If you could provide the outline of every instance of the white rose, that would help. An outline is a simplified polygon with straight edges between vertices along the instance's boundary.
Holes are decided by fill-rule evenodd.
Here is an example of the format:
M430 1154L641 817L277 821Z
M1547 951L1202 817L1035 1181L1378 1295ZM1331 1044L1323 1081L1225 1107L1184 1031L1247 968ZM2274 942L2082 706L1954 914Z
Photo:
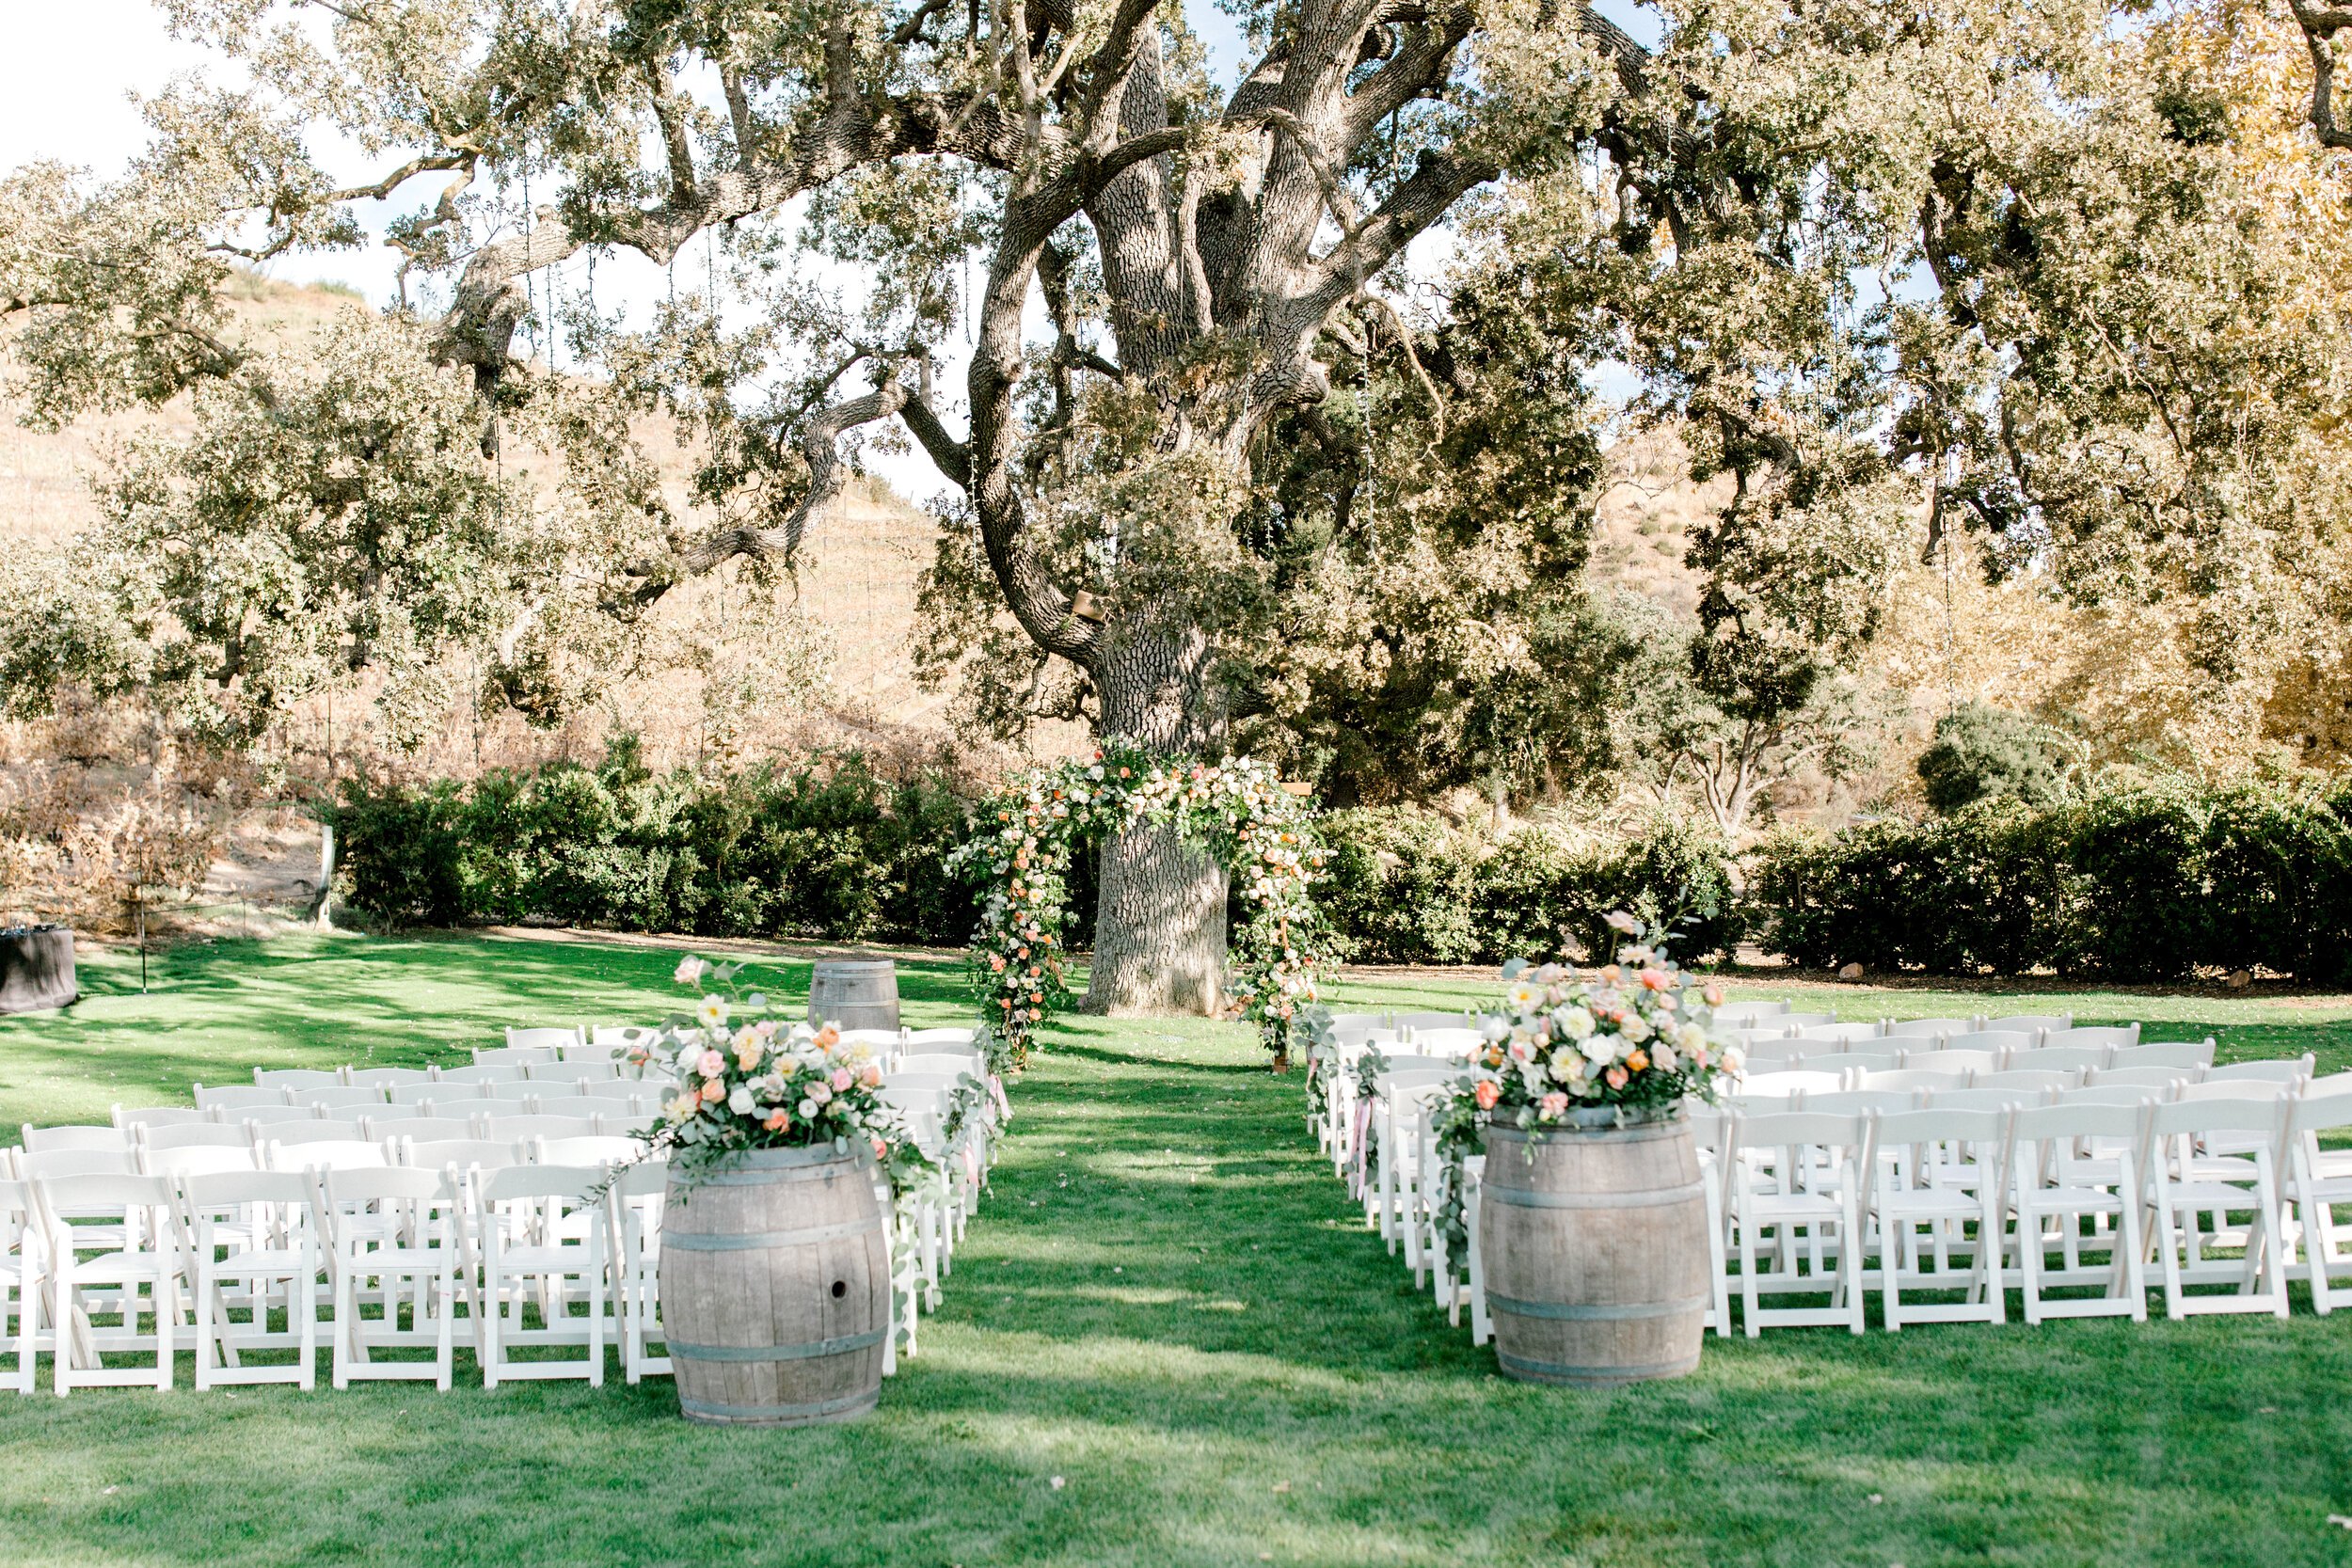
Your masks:
M730 1110L737 1116L747 1117L754 1112L755 1101L754 1093L748 1085L739 1084L729 1094L727 1102Z
M1595 1022L1592 1013L1581 1006L1572 1006L1556 1013L1554 1020L1555 1027L1565 1036L1571 1038L1581 1038L1592 1034Z
M1685 1023L1676 1032L1675 1038L1680 1049L1686 1053L1697 1051L1707 1043L1706 1031L1696 1023Z
M1483 1037L1489 1042L1500 1041L1510 1034L1511 1026L1508 1021L1499 1015L1490 1014L1483 1016L1479 1027Z
M1630 1014L1620 1026L1620 1030L1627 1041L1637 1044L1650 1037L1653 1032L1651 1025L1638 1014Z
M1617 1042L1614 1037L1596 1034L1585 1037L1580 1043L1580 1048L1584 1057L1596 1066L1604 1065L1613 1060L1616 1053Z

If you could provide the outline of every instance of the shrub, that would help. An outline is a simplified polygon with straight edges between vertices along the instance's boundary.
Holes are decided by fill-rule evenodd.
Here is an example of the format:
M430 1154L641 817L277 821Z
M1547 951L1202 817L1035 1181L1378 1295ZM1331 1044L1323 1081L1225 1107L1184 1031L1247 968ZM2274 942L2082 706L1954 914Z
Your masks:
M1937 721L1931 743L1915 764L1930 808L1946 816L1979 800L2011 798L2036 806L2055 803L2065 796L2065 776L2052 732L2027 717L1988 705L1972 703L1961 705Z

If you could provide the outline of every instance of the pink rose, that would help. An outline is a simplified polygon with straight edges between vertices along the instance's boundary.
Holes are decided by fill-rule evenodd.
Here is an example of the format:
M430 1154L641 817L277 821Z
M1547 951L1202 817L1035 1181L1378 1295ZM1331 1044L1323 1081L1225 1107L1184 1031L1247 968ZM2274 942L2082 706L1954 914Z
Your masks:
M828 1102L834 1096L834 1092L826 1080L820 1079L809 1085L805 1095L811 1101L820 1106Z
M854 1080L850 1071L845 1068L834 1069L830 1079L831 1085L835 1093L848 1090Z
M1563 1093L1553 1092L1544 1095L1539 1102L1540 1115L1549 1119L1555 1119L1564 1114L1568 1104L1567 1097Z
M1607 1082L1612 1088L1622 1089L1629 1081L1629 1076L1625 1068L1613 1066L1608 1070L1605 1075Z
M717 1078L724 1072L725 1065L724 1057L717 1049L709 1049L705 1051L698 1063L698 1070L705 1078Z
M867 1064L860 1074L860 1082L868 1088L879 1086L882 1081L882 1072L877 1065Z
M1495 1082L1488 1080L1478 1083L1474 1090L1474 1100L1481 1110L1492 1110L1499 1099L1501 1089Z

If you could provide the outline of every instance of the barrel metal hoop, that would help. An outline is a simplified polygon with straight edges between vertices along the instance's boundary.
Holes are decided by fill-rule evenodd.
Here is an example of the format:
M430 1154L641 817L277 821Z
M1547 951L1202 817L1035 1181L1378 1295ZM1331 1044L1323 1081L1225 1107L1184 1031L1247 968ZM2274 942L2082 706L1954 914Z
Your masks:
M734 1363L763 1363L817 1358L866 1349L881 1342L885 1331L878 1330L795 1345L767 1346L698 1345L671 1339L665 1341L671 1356L694 1361Z
M708 1233L664 1231L659 1242L662 1248L689 1252L732 1252L825 1242L856 1235L880 1233L883 1227L878 1213L866 1219L790 1230L736 1233Z
M1657 1302L1626 1304L1576 1304L1525 1301L1500 1295L1490 1290L1486 1297L1490 1309L1528 1318L1571 1322L1607 1322L1658 1319L1690 1311L1704 1311L1709 1305L1709 1298L1703 1294Z
M872 1405L878 1402L878 1391L868 1390L822 1402L770 1405L739 1405L697 1400L680 1395L680 1406L687 1415L754 1420L771 1420L800 1418L815 1418Z
M1505 1370L1524 1372L1542 1377L1597 1383L1614 1383L1681 1374L1693 1369L1698 1359L1694 1356L1657 1363L1594 1366L1562 1364L1498 1352L1498 1361Z
M1671 1188L1624 1193L1592 1193L1544 1191L1499 1185L1489 1180L1483 1188L1485 1198L1509 1206L1553 1210L1597 1210L1643 1209L1701 1199L1705 1192L1704 1180Z

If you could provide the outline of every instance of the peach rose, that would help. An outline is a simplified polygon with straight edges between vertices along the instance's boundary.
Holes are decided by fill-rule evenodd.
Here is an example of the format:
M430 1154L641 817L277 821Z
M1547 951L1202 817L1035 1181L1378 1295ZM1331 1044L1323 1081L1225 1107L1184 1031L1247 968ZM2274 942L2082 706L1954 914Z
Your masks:
M1481 1110L1492 1110L1500 1098L1500 1085L1492 1081L1481 1081L1474 1089L1474 1100Z

